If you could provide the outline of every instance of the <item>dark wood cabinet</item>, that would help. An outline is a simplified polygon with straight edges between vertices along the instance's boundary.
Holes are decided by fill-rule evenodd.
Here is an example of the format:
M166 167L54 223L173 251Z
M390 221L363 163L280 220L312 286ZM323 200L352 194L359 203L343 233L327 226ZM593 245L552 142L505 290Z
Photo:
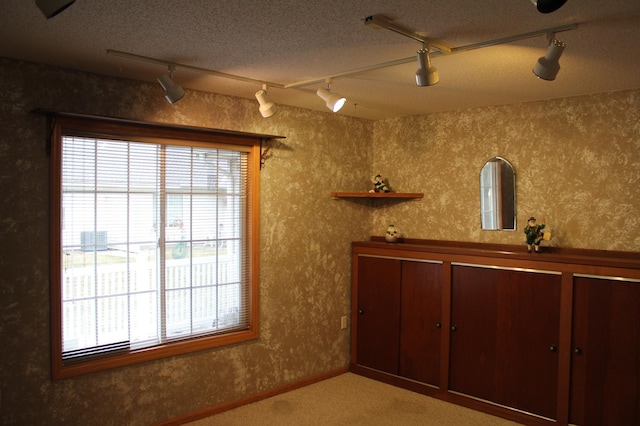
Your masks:
M640 282L609 279L602 277L579 277L574 277L574 289L570 423L587 426L624 425L640 425Z
M474 268L456 267L452 276L452 291L450 361L449 389L486 400L493 400L494 379L493 375L496 370L496 346L497 340L496 317L498 301L497 296L498 288L497 281L488 275L498 275L495 271L487 270L484 279L480 283L475 279L478 271Z
M452 294L450 370L449 383L450 390L554 419L556 415L560 298L561 275L541 272L454 265L452 269Z
M435 386L440 386L440 355L442 321L441 316L441 271L442 267L441 263L433 263L410 261L402 261L401 300L400 346L399 375Z
M376 257L361 257L358 262L357 329L357 364L385 372L417 380L437 386L439 380L440 338L441 321L440 316L440 264L428 263Z
M351 370L356 373L525 424L640 425L640 253L612 252L577 249L554 249L542 254L527 254L524 246L409 240L391 245L378 236L369 242L353 242Z
M362 257L358 263L359 289L357 297L357 364L393 374L398 374L400 320L401 262L397 260L371 257Z

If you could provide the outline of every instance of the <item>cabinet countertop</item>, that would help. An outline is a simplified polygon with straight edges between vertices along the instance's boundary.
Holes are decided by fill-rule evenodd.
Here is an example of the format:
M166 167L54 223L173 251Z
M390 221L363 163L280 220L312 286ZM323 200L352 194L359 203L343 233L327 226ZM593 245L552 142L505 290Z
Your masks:
M372 236L369 241L355 241L351 243L354 249L367 248L373 248L395 252L433 253L440 255L457 257L468 256L525 261L528 266L535 264L541 264L581 265L597 267L608 267L630 269L640 271L640 252L630 252L569 248L547 247L541 248L541 253L527 253L525 244L516 245L437 240L409 239L400 238L396 243L387 243L383 236Z

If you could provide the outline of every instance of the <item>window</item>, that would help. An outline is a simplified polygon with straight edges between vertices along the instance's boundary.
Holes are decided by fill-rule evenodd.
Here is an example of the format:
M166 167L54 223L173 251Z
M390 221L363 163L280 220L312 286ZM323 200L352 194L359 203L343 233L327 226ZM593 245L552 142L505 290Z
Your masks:
M220 133L198 129L173 127L58 115L52 133L52 175L51 212L53 377L61 378L257 338L257 201L260 139L250 136Z

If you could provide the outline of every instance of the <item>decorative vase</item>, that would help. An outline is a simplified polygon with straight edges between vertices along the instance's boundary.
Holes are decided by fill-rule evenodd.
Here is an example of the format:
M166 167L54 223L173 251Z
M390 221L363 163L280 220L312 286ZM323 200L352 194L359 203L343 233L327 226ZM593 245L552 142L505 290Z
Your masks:
M396 242L399 236L398 232L393 224L390 224L387 229L385 236L386 241L391 243Z
M386 241L391 243L396 242L398 238L397 235L393 235L387 234L385 236Z

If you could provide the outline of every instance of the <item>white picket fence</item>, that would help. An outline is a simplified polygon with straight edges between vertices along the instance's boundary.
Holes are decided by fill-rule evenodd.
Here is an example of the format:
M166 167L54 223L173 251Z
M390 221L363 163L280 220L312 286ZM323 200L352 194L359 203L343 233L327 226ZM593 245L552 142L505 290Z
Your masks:
M137 258L134 262L65 268L63 275L63 339L64 351L121 341L142 342L175 338L230 326L238 321L241 293L239 261L237 257L224 255L217 257L204 257L168 260L164 268L165 292L161 291L155 262ZM159 323L160 317L164 317L164 324Z

